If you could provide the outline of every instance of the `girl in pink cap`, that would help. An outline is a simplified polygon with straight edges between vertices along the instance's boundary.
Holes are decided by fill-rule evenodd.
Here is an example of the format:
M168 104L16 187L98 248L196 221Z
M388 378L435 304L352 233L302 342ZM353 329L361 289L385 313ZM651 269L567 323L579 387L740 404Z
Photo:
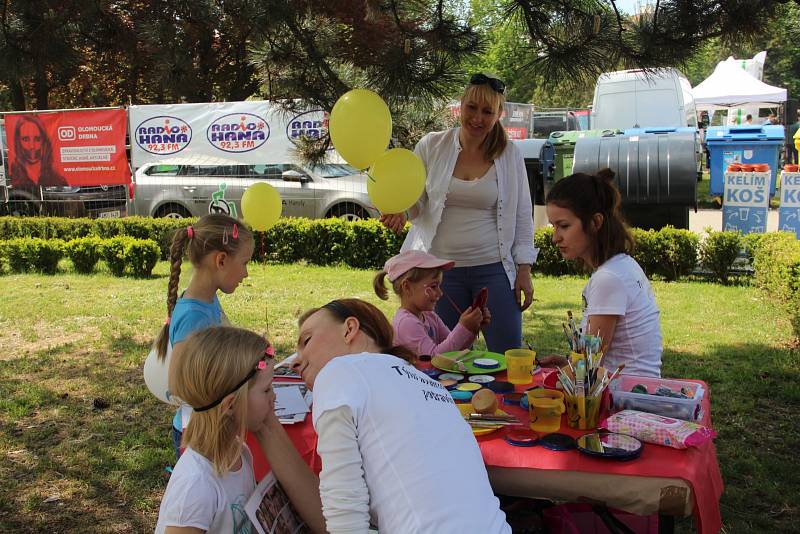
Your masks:
M393 290L400 298L400 306L393 319L396 344L405 346L418 355L432 355L465 349L471 346L481 328L489 323L491 318L488 308L475 308L471 306L460 314L459 321L451 332L434 310L435 305L443 295L441 284L443 272L455 266L453 261L438 258L428 253L417 250L409 250L394 256L386 262L383 269L377 273L373 281L373 287L378 297L388 301L388 294L385 282L386 277L392 284Z

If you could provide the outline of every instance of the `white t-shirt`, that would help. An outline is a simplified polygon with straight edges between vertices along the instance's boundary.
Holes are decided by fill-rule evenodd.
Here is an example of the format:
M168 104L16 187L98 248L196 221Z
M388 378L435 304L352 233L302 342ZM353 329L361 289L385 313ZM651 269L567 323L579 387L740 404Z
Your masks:
M583 292L583 319L581 325L585 333L587 320L592 315L619 315L612 342L606 351L602 366L612 371L622 364L626 365L623 374L660 377L662 346L660 323L660 313L655 301L654 293L649 281L641 268L635 260L627 254L622 253L614 256L601 265L592 275Z
M170 477L160 508L155 534L163 534L168 526L198 528L210 534L250 534L256 532L245 511L245 505L256 487L251 454L247 446L242 445L241 451L242 465L237 471L229 472L222 476L217 475L211 462L191 448L187 448L178 461Z
M364 353L336 357L325 365L316 378L313 393L313 420L315 428L322 414L344 406L352 413L363 469L363 474L369 494L369 513L377 521L378 531L395 534L412 533L450 533L479 532L488 534L512 532L492 491L477 442L446 389L399 358L389 355ZM325 451L329 449L321 435L318 449L322 457L323 469L319 477L324 511L327 503L343 496L330 494L337 488L328 489L326 471L338 468L326 463ZM350 498L350 488L340 488L343 495Z

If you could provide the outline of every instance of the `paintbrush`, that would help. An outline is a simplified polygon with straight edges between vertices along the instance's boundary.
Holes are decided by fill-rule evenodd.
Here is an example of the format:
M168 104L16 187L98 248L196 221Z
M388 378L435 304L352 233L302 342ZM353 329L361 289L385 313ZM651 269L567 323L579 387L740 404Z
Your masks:
M570 348L571 351L575 351L575 347L573 345L572 341L572 337L568 330L566 323L562 322L562 327L567 343Z
M446 297L448 301L454 309L459 315L459 317L463 313L461 310L452 299L446 292L442 291L442 294Z
M498 428L504 426L526 426L519 422L499 421L483 421L467 420L468 424L473 427L480 428Z
M609 383L611 381L618 376L621 371L625 368L625 364L623 363L614 371L609 379Z
M448 294L442 290L442 293L446 298L455 311L461 316L463 312ZM479 327L479 331L476 337L475 341L478 341L479 337L483 333L483 329ZM485 341L485 332L484 334L484 343Z
M468 420L473 421L492 421L499 422L497 421L510 422L520 422L519 419L513 416L491 415L480 414L470 413L468 419Z

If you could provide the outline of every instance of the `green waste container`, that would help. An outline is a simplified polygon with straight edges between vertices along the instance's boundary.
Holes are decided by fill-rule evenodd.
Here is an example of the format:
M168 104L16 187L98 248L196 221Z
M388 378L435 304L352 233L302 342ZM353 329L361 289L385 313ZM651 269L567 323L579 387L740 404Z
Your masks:
M574 155L574 150L577 140L582 138L613 137L621 132L608 129L600 130L555 131L551 133L545 146L542 153L542 160L550 163L549 168L549 172L546 178L552 181L557 181L566 176L572 174Z

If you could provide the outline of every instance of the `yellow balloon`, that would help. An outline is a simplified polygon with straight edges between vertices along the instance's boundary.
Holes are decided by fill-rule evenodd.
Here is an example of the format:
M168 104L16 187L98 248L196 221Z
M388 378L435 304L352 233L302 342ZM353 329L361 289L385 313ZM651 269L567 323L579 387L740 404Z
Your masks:
M346 93L338 99L331 112L329 120L329 132L335 149L349 164L358 169L367 169L386 149L390 140L392 128L391 114L388 107L381 97L372 91L364 89L355 89Z
M276 189L269 184L262 182L257 182L248 187L242 197L241 204L242 214L245 222L253 229L257 231L264 231L276 224L281 214L282 208L282 203L280 195Z
M426 173L424 165L418 156L408 149L396 148L385 152L374 163L370 170L367 187L369 196L374 205L383 213L387 214L400 213L412 206L421 196L425 187Z

